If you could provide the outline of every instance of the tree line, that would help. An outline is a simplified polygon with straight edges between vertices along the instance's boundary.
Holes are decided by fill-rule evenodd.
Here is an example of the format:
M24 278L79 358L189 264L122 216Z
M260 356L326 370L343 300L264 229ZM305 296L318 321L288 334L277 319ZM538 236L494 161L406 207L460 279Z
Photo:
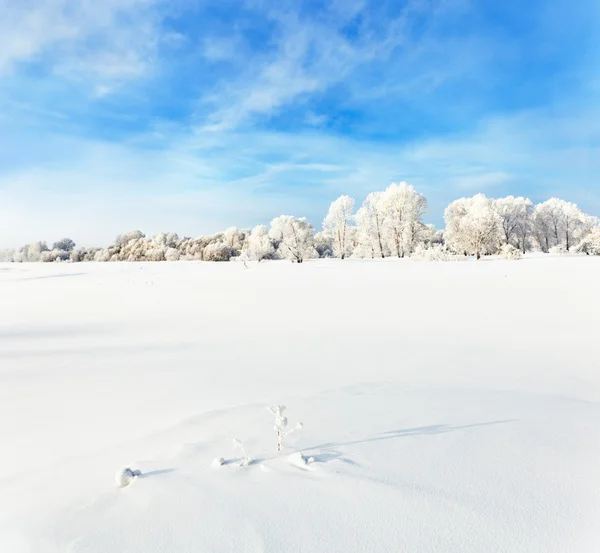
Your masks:
M457 255L473 255L478 259L483 255L502 253L507 258L516 259L530 251L561 253L571 252L600 255L600 219L582 212L575 204L554 197L535 206L528 198L510 196L494 199L481 194L453 201L444 211L445 229L438 229L422 221L427 209L427 199L411 185L403 182L390 184L384 191L370 193L356 211L354 198L344 195L333 201L319 231L305 218L282 215L273 219L269 226L259 225L251 229L229 228L223 232L195 238L181 237L174 233L162 233L149 237L137 230L119 236L108 248L76 248L73 240L66 238L53 244L51 248L41 241L26 245L15 251L0 252L0 259L17 262L94 261L169 261L184 260L227 261L236 256L246 260L287 259L297 263L318 257L357 258L416 257L433 260L445 260Z

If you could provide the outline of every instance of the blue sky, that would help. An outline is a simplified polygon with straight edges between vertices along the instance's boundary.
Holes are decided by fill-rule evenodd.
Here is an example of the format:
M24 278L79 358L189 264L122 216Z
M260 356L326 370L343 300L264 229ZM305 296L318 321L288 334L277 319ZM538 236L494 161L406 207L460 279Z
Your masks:
M240 1L168 0L0 0L0 247L70 236L83 245L106 245L119 233L138 228L149 234L165 230L189 236L264 223L282 213L307 217L318 227L331 201L344 192L361 202L368 192L385 188L390 182L406 180L426 195L430 205L428 220L442 226L443 207L456 198L482 192L490 196L525 195L538 202L555 195L577 203L588 212L600 216L600 4L595 0L485 0L314 0Z

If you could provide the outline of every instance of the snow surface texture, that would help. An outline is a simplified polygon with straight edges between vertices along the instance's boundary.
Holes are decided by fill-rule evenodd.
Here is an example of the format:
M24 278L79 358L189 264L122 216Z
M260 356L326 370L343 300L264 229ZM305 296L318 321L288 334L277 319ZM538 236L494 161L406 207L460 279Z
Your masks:
M526 257L518 262L493 259L438 264L401 260L316 260L297 265L286 262L212 264L208 263L0 265L0 551L9 553L305 551L459 553L597 553L600 536L600 377L598 358L600 257ZM283 455L276 455L273 419L265 405L286 404L291 421L303 420L304 429L285 438ZM115 470L128 466L142 471L130 486L117 488ZM253 462L241 468L241 452L232 442L238 436Z

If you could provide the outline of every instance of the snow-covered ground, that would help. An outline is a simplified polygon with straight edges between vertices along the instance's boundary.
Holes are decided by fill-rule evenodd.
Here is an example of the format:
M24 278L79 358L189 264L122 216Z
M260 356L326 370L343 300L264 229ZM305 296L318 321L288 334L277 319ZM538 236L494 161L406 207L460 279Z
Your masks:
M6 264L0 266L0 551L8 553L85 552L274 552L597 553L600 542L600 258L531 258L513 262L496 259L435 264L408 260L273 262L245 267L240 263L70 264ZM291 426L301 420L305 427L286 438L283 455L277 456L273 417L264 406L285 403ZM117 489L114 472L128 466L144 473L127 487ZM242 468L232 439L239 438L254 462ZM312 464L300 464L297 450L315 459ZM211 466L215 457L224 457L224 466Z

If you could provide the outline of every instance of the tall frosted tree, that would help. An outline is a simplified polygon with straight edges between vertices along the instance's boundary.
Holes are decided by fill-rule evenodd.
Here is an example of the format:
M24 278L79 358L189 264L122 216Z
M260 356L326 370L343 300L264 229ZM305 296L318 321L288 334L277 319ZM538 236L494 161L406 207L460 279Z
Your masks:
M292 262L301 263L306 259L318 257L315 247L314 237L315 229L305 218L296 218L292 216L282 215L272 220L269 233L269 237L277 243L277 251L280 257L291 260Z
M355 218L353 214L355 202L354 199L346 195L342 195L331 204L328 212L323 222L323 228L331 231L333 238L333 250L336 257L343 259L351 253L352 245L350 238L350 226Z
M390 249L395 252L398 257L411 253L418 239L418 235L424 228L422 218L427 208L427 203L424 196L416 192L413 186L405 182L393 183L383 192L381 199L382 211L384 215L386 233L391 244Z
M488 198L481 193L471 198L461 198L451 203L445 210L444 217L446 224L446 230L445 235L447 243L451 249L458 253L475 254L478 260L482 254L496 252L501 238L501 219L494 205L494 200Z
M568 252L575 241L582 238L588 226L588 217L575 204L558 198L551 198L548 200L535 206L534 213L534 226L537 239L541 249L546 252L553 246L563 246Z
M383 192L374 192L369 194L356 214L355 218L358 229L358 239L364 250L371 251L371 257L377 256L383 258L385 257L384 241L385 241L384 230L385 218L382 198Z
M267 226L263 225L258 225L252 229L246 242L244 251L246 251L250 260L255 260L259 262L272 257L275 252L268 234Z
M533 205L530 200L522 197L507 196L507 197L494 200L495 207L500 217L500 221L502 234L502 240L505 245L511 244L520 248L523 253L526 251L528 238L531 232Z

